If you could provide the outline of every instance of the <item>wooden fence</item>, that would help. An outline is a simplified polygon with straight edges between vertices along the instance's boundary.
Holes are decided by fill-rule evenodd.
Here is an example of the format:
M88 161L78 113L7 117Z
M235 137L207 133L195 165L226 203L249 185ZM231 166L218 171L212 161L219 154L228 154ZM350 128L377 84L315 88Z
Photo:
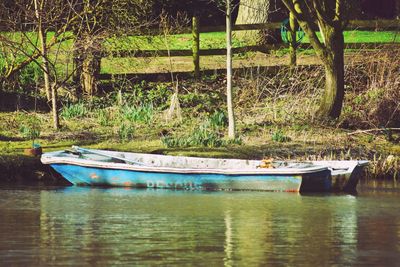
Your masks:
M225 32L225 26L201 27L200 26L197 18L193 18L193 23L191 28L185 28L177 33L193 33L192 44L192 49L180 50L125 50L111 51L103 54L104 57L110 56L115 57L168 57L189 56L193 57L194 71L196 75L199 75L200 65L200 56L207 56L226 55L226 49L200 49L200 39L199 37L201 33L218 32ZM348 23L346 30L369 30L380 31L385 30L396 31L400 31L400 20L353 20ZM288 48L290 44L281 43L277 44L270 44L259 46L246 46L237 48L233 48L233 54L236 54L248 52L257 52L266 53L272 50L278 50L284 48ZM233 31L262 30L280 30L282 23L267 23L263 24L233 25ZM380 42L378 43L345 43L345 49L361 49L359 48L372 49L390 46L399 46L400 43L391 42L387 43ZM307 49L312 48L310 44L302 43L296 48ZM111 76L106 74L101 77L107 79ZM156 35L158 31L154 31L153 34Z

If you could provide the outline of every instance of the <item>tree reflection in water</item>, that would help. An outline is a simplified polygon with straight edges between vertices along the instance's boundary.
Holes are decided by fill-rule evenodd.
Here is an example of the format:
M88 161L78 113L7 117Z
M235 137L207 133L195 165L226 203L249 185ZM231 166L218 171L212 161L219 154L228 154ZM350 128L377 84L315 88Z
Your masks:
M270 265L274 264L295 265L303 264L318 265L389 264L400 259L400 214L392 211L400 210L400 205L397 199L400 194L379 195L367 193L358 196L342 195L303 195L287 193L241 192L211 192L156 190L110 189L98 189L71 187L62 190L20 191L4 191L0 213L0 253L3 263L47 265L53 263L64 265L69 264L108 265L140 263L146 265L166 264L231 265Z

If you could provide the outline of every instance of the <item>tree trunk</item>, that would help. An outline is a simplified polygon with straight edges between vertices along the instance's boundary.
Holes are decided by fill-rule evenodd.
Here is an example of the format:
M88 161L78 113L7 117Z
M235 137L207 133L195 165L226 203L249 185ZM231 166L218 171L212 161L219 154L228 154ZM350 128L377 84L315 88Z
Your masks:
M325 84L325 90L317 114L321 118L332 118L334 119L339 117L341 113L343 102L345 89L344 88L344 39L342 31L339 29L330 27L324 29L325 40L327 49L330 52L326 59L322 59L324 64L326 77Z
M194 71L194 75L196 79L200 79L200 28L199 17L194 16L192 19L192 30L193 40L192 51L193 57Z
M267 23L268 21L270 0L240 0L240 4L236 24L246 24Z
M297 46L297 42L296 44L297 38L297 34L298 24L293 14L294 13L290 13L289 19L290 39L289 47L290 55L290 61L289 65L292 69L293 68L297 65L297 50L296 52Z
M82 89L85 94L89 96L92 96L97 93L97 78L100 72L100 64L101 58L98 51L90 46L86 49L85 49L82 61L81 72L80 80Z
M286 0L282 0L285 5L293 14L306 34L308 35L310 43L313 47L316 53L322 61L324 65L326 74L325 89L316 115L322 120L331 119L335 119L340 116L344 97L344 41L343 32L348 10L345 0L338 0L334 1L335 5L333 9L325 6L323 1L315 1L313 6L307 5L305 1ZM320 41L314 30L316 19L324 42Z
M81 85L82 66L83 64L82 58L83 52L79 47L79 40L76 40L73 47L73 72L72 79L74 84L77 89L77 94L78 96L82 95L83 91Z
M394 0L395 2L396 14L396 18L399 19L400 19L400 0Z
M52 97L51 98L52 102L52 106L53 124L53 128L57 130L58 130L60 126L59 123L59 117L57 103L57 85L55 82L51 88Z
M272 0L240 0L238 15L236 20L236 24L252 24L267 23L273 21L278 21L283 20L285 16L283 14L282 9L282 5L280 1ZM250 30L248 31L240 31L240 36L241 35L256 41L259 44L277 43L281 41L279 34L279 32L272 30Z
M235 139L235 124L233 104L232 98L232 31L231 8L231 0L226 0L226 35L227 57L227 98L228 120L228 135L229 139Z
M38 0L35 0L34 3L35 11L35 15L37 20L38 32L38 36L40 40L41 46L40 46L42 61L42 65L44 82L44 86L46 94L47 100L50 101L51 99L50 76L49 78L49 64L47 54L46 40L47 36L47 32L44 30L42 20L42 13L41 15L42 10L43 2L39 5Z
M41 42L41 51L42 55L44 82L44 86L48 102L49 101L50 101L51 96L50 79L50 72L49 63L47 58L48 54L47 55L46 39L47 33L42 31L39 31L39 35Z
M267 23L269 14L269 4L270 0L240 0L239 10L238 12L238 16L236 20L236 24L250 24ZM270 31L262 30L250 30L248 31L240 31L239 35L244 37L244 38L253 40L259 44L263 44L269 41L268 37L271 33Z

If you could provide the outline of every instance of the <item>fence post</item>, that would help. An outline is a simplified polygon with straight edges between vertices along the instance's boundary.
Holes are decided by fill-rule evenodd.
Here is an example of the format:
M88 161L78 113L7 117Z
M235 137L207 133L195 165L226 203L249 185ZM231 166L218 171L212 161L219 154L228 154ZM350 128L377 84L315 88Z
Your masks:
M194 75L196 79L200 78L200 53L199 55L200 47L200 36L199 29L200 27L199 18L196 16L192 18L192 33L193 37L192 50L193 57L194 71Z
M297 46L296 40L297 38L296 34L298 26L298 24L292 12L290 12L289 19L290 40L289 44L290 56L290 67L292 68L296 66L297 64L296 46Z

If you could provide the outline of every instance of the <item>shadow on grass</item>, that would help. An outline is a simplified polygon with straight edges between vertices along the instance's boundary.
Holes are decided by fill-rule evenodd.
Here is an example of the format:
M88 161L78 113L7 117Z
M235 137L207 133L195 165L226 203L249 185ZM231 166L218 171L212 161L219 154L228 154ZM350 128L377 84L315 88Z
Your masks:
M0 135L0 141L24 141L24 139L17 137L10 137L8 136Z

